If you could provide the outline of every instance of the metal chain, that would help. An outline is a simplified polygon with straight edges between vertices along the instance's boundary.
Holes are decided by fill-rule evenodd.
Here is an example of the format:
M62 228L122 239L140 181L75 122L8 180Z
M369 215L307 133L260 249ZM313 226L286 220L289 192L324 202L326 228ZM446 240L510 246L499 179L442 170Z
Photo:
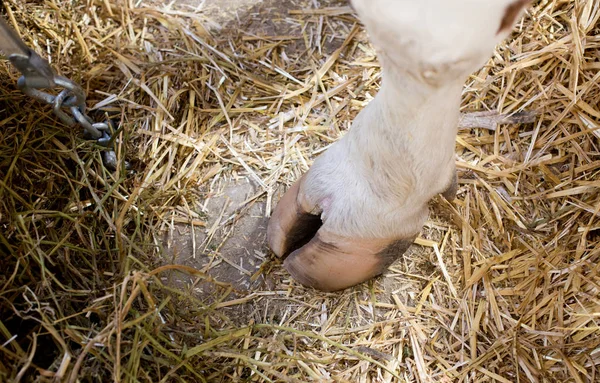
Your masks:
M118 166L116 154L112 149L111 126L105 122L95 123L86 113L86 98L85 93L79 85L67 78L55 75L48 62L42 58L34 51L26 46L0 16L0 48L7 55L9 60L22 74L17 83L18 88L27 95L51 105L54 113L62 122L71 127L78 124L83 127L85 137L92 140L107 148L103 153L103 162L108 169L115 170ZM40 89L46 89L59 88L64 88L55 96ZM126 169L129 164L125 163Z

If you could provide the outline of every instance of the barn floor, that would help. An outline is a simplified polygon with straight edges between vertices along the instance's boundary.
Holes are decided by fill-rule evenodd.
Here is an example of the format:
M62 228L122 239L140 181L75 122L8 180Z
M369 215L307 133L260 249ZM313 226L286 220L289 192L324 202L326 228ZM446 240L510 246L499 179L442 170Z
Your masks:
M280 185L272 183L268 188L262 187L251 176L240 175L233 177L214 178L200 206L195 212L206 218L204 228L197 228L193 225L179 224L171 226L165 234L162 244L166 251L166 262L189 266L201 271L216 281L223 282L233 289L230 296L224 298L211 282L199 282L196 276L178 272L172 279L176 286L187 286L196 296L205 298L212 295L218 300L227 299L237 303L227 307L236 314L228 315L243 324L251 317L259 321L266 317L284 317L296 310L297 304L286 298L287 293L276 298L280 304L263 304L264 300L273 300L273 289L288 290L288 284L296 285L277 264L278 275L262 272L261 267L270 266L274 262L266 241L266 229L269 213L285 189ZM265 36L300 35L299 26L277 17L290 11L310 7L310 2L265 0L259 1L244 1L232 9L231 1L211 0L203 4L203 12L217 27L212 31L216 37L230 29L242 28L244 34ZM393 270L380 278L381 290L376 298L392 304L389 293L421 291L426 277L431 274L435 267L432 261L435 257L433 249L413 247L404 258L412 263L410 272L425 277L407 281L402 275L410 270L400 260L396 266L405 271ZM443 222L430 221L429 225L437 229L426 228L425 236L439 237L439 228L445 229ZM339 35L338 40L325 47L325 54L331 54L341 42ZM371 310L372 320L384 320L385 311ZM267 299L244 299L250 294L266 294ZM347 15L350 11L344 3L333 3ZM182 1L183 6L196 6L186 1ZM331 8L331 4L323 3L322 7ZM264 123L258 118L256 125ZM267 207L267 194L271 207Z
M131 162L132 170L105 171L98 148L55 120L49 109L15 91L16 72L3 63L0 108L0 265L6 272L0 276L0 381L260 382L600 382L600 255L598 239L600 151L598 147L599 106L600 9L596 1L536 1L509 41L499 46L490 61L465 82L462 111L514 113L525 109L537 113L535 123L500 125L494 130L477 127L461 130L456 142L459 193L452 205L439 198L431 203L431 215L414 246L381 277L340 293L321 293L295 284L264 243L268 215L283 191L307 169L315 157L346 132L354 116L373 98L380 84L380 71L374 50L346 2L330 0L246 0L114 1L90 0L84 3L55 0L15 2L4 2L7 15L29 44L45 55L60 72L82 83L89 94L89 105L121 120L117 153Z

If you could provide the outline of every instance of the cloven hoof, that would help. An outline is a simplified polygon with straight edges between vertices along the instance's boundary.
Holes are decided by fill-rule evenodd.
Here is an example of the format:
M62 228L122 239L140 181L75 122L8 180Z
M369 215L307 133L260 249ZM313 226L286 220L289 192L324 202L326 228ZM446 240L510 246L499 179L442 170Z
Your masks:
M390 239L345 237L331 232L322 227L320 216L311 214L300 199L299 192L302 179L299 179L284 195L273 212L267 230L267 239L270 247L277 256L285 257L284 266L294 279L303 285L324 291L337 291L356 285L383 273L392 263L410 247L416 236L400 239Z

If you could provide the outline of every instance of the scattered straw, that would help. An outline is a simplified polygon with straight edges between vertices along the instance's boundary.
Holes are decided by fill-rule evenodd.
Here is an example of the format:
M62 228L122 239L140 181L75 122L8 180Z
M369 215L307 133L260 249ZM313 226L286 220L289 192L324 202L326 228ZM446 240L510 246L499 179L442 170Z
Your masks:
M132 162L134 171L109 173L101 165L99 149L56 121L49 108L26 98L15 89L16 71L2 62L0 138L0 381L289 382L324 381L347 382L555 382L600 381L600 293L599 196L600 10L597 0L537 1L508 42L499 46L489 63L467 80L462 111L480 113L463 119L456 147L460 189L456 202L436 201L418 243L381 278L338 294L324 294L299 287L263 247L248 256L261 264L248 291L220 280L212 274L218 265L233 263L236 271L249 270L220 253L227 238L237 238L233 228L221 239L215 230L235 226L254 204L271 204L283 185L290 185L326 147L339 138L377 91L381 77L375 53L346 3L333 1L177 2L6 0L3 11L28 44L49 59L56 70L80 82L89 93L89 104L120 121L123 131L118 152ZM198 268L175 264L166 249L172 242L162 234L176 230L183 223L200 233L214 228L203 210L222 183L246 177L260 186L229 216L224 207L209 241L192 245Z

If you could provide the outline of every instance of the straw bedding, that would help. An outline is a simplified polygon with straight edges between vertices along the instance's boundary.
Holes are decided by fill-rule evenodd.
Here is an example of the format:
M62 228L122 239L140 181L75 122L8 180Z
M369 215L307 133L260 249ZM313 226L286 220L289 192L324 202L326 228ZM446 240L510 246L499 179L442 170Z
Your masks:
M211 247L197 245L202 260L195 268L175 262L164 235L183 225L201 233L212 229L203 204L223 185L246 177L257 185L256 193L216 226L234 226L254 203L267 213L283 189L309 168L310 162L348 129L353 117L372 99L381 81L376 54L347 4L328 1L271 2L207 9L192 1L173 4L124 1L4 0L4 13L28 44L50 60L55 69L85 86L96 119L110 117L119 121L117 157L131 161L132 169L109 172L101 166L100 149L54 119L49 108L26 98L15 89L17 73L3 61L0 93L0 381L250 382L587 382L600 381L599 171L600 77L600 5L595 0L537 1L488 63L465 82L463 112L536 112L534 123L490 125L489 118L461 131L457 138L458 198L452 205L440 199L433 202L431 215L415 246L382 277L342 293L324 294L297 286L264 247L256 251L263 260L248 289L220 281L210 271L220 257L220 242ZM210 293L198 294L197 284L210 284ZM173 283L173 275L186 275L185 283Z

